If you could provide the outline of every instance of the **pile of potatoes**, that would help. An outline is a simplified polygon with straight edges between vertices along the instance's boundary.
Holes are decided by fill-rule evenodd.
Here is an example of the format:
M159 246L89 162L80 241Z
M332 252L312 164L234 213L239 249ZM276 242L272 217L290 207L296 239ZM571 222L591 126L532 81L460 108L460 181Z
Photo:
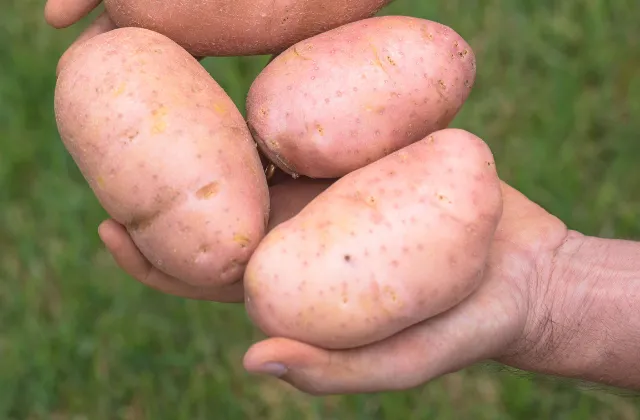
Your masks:
M264 0L157 1L105 0L106 12L115 29L86 38L71 49L61 62L55 95L55 110L60 137L107 213L126 228L139 250L155 268L200 290L242 284L247 313L267 335L291 338L330 349L354 348L381 340L457 305L478 287L502 210L501 187L491 152L483 141L466 131L448 128L470 94L475 81L476 61L470 46L453 30L436 22L404 16L374 17L390 0L310 0L275 2ZM248 91L246 120L229 97L195 57L275 54ZM97 5L92 0L79 9L46 16L59 27L65 26ZM282 176L271 178L276 167Z

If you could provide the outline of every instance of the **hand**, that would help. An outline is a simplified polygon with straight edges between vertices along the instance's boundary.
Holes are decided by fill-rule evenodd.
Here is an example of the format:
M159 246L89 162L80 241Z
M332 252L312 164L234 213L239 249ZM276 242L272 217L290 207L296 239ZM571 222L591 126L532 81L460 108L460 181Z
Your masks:
M444 374L456 371L482 360L497 359L523 344L519 341L531 336L535 324L536 306L539 302L540 292L547 287L548 275L554 251L562 244L567 232L565 225L511 187L503 184L504 212L493 245L487 271L482 286L468 299L453 309L402 332L391 338L367 347L343 351L328 351L290 340L275 338L258 343L250 349L245 358L245 366L250 372L275 374L299 389L314 395L374 392L408 389L425 383Z

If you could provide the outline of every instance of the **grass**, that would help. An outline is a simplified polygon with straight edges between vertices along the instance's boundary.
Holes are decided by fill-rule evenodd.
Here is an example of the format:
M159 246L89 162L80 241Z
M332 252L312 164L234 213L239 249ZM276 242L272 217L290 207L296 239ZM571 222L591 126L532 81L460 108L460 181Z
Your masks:
M149 290L122 275L102 248L95 229L105 215L58 139L52 107L56 60L82 27L55 32L42 21L43 0L0 0L0 235L0 419L42 419L310 419L640 419L640 403L605 391L586 391L564 381L535 378L478 366L408 392L370 396L309 398L281 384L247 375L241 368L241 356L257 335L240 307L186 301ZM640 8L635 0L528 0L442 1L398 0L384 13L405 14L436 20L453 27L470 42L478 57L478 83L469 101L454 123L483 137L494 150L502 177L574 228L591 235L640 239L640 177L634 167L640 153ZM248 86L268 57L206 59L205 66L242 108Z

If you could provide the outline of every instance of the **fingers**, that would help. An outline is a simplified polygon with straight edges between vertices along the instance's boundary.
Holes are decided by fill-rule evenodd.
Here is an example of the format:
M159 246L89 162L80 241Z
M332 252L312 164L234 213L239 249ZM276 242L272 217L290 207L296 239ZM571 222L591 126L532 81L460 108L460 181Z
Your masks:
M76 23L85 17L101 3L101 0L48 0L45 6L45 20L52 26L56 28L63 28L68 27Z
M285 339L273 338L254 345L245 356L244 365L249 372L272 375L280 378L302 391L314 395L365 393L404 390L416 387L445 374L457 371L474 363L494 357L512 340L522 328L517 300L509 298L510 294L503 282L495 281L484 285L476 294L451 311L412 327L387 340L362 348L343 351L328 351Z
M98 35L108 32L117 28L106 12L103 12L71 45L62 56L59 61L56 71L56 75L59 75L62 70L70 59L73 53L78 46L84 42Z
M202 300L226 303L237 303L243 301L244 294L241 282L227 286L214 288L195 287L188 285L156 269L142 254L138 249L125 228L113 220L108 220L99 225L99 235L119 267L126 273L143 284L162 293L195 300Z
M117 264L128 274L137 279L143 279L147 277L151 268L151 264L145 259L134 244L125 228L113 220L107 220L100 225L98 231L101 239L114 258Z

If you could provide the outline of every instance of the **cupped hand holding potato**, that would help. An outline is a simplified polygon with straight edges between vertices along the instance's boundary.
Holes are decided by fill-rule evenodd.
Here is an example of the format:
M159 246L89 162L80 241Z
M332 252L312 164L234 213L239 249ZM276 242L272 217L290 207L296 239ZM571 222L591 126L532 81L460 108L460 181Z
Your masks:
M340 349L358 347L385 339L413 325L447 310L464 300L481 282L492 239L502 211L501 190L492 155L483 141L465 131L449 129L437 132L420 141L344 177L331 186L293 218L277 227L262 241L251 260L245 274L246 306L252 318L269 336L288 337L326 348Z
M427 20L399 17L363 19L387 2L361 0L339 19L330 19L331 12L302 27L266 16L240 15L234 7L222 14L227 30L204 33L218 18L194 22L196 31L181 31L177 21L144 12L143 4L108 0L105 13L61 59L55 107L62 138L100 201L114 219L103 223L99 233L121 268L140 281L163 292L190 298L229 302L244 300L251 318L271 339L254 346L244 359L248 370L275 374L310 393L343 393L406 388L479 359L499 356L527 323L519 309L528 299L523 273L532 268L531 250L521 236L552 226L555 232L563 230L554 219L500 182L487 144L470 133L446 128L466 101L475 80L475 58L469 45L451 29ZM247 124L224 92L191 55L280 53L258 78L249 92ZM49 20L63 27L85 15L97 2L69 2L67 14L61 12L62 0L50 0L47 6ZM258 148L286 173L327 180L297 179L267 188ZM165 9L193 19L207 14L205 10L187 12L182 3ZM242 33L248 17L268 19ZM553 234L539 249L555 244ZM297 10L292 2L282 17ZM264 34L275 27L281 29L268 38ZM144 27L115 29L124 24Z

